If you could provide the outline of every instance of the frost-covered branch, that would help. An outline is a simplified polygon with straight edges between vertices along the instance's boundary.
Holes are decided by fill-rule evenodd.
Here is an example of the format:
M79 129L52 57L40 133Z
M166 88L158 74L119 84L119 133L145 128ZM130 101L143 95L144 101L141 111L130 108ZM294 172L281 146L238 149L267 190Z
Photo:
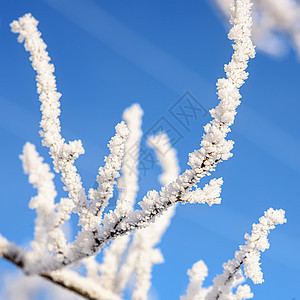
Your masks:
M136 210L131 213L125 218L121 220L112 212L104 216L103 227L100 227L97 233L97 248L103 247L107 242L115 237L145 226L157 216L171 206L179 202L183 201L183 197L205 176L210 174L219 162L226 160L232 156L231 151L234 142L226 140L227 133L230 131L230 126L233 124L237 106L240 104L240 98L239 89L249 75L245 72L249 58L255 55L254 47L251 41L251 4L249 0L238 0L233 10L233 16L231 20L233 27L228 36L235 41L234 47L234 51L231 62L225 68L227 78L219 79L217 83L219 100L221 100L218 106L210 111L213 120L204 127L205 133L202 140L200 149L195 151L190 155L188 164L192 168L187 170L174 181L165 187L162 188L160 192L150 190L139 204L142 210Z
M202 286L203 282L207 276L208 274L208 269L205 263L201 260L193 264L192 268L187 271L190 280L189 283L186 294L185 296L181 296L179 300L199 300L203 299L204 300L206 296L209 289L205 288Z
M113 196L114 185L117 183L116 180L120 175L119 172L121 168L123 161L125 150L125 144L127 139L129 135L129 131L125 123L122 122L116 126L116 134L111 140L108 146L111 152L108 157L105 158L105 166L99 168L99 174L97 178L98 188L96 189L91 188L89 191L89 197L91 202L87 210L84 214L84 217L81 217L81 221L79 224L86 230L94 230L97 224L101 223L102 214L105 208L108 204L109 199Z
M150 138L149 144L155 151L163 170L160 180L163 187L158 191L149 191L138 204L140 208L134 210L138 185L138 164L139 146L142 134L141 125L142 110L136 103L125 111L123 116L124 122L117 124L115 135L108 144L110 153L105 159L96 179L98 186L86 193L74 162L84 151L80 140L66 143L60 132L60 95L57 91L54 73L54 67L50 62L46 47L37 28L38 23L31 15L27 14L11 24L12 31L19 34L18 41L24 43L25 49L30 52L32 65L37 74L37 91L40 95L42 118L41 122L43 145L49 148L55 171L61 174L61 178L68 196L55 203L56 193L50 168L37 153L34 146L27 142L21 157L24 169L38 193L30 202L30 207L36 209L37 213L35 239L32 243L33 251L27 252L0 236L0 255L22 269L27 275L35 274L70 290L88 299L119 299L131 275L135 275L135 287L131 299L140 300L146 299L151 283L151 272L154 264L163 262L163 257L157 246L170 223L178 203L199 203L211 205L220 203L220 196L223 179L212 179L202 189L198 185L201 179L213 172L219 163L228 159L232 156L233 141L227 140L227 136L234 121L241 98L239 90L248 76L246 70L249 59L254 57L255 53L251 38L252 21L250 0L235 0L231 13L231 29L228 36L233 42L234 51L230 63L224 67L226 76L217 81L217 92L220 103L210 111L212 119L204 128L204 134L199 148L189 155L188 168L180 175L175 151L171 146L168 138L164 133ZM251 236L246 234L246 244L236 252L235 259L224 265L224 273L216 278L212 287L203 288L202 283L207 273L207 268L201 260L188 271L190 282L186 295L182 299L204 299L246 299L251 293L246 285L242 286L241 266L244 265L245 275L257 283L262 282L262 274L259 268L259 254L268 247L267 235L274 226L285 222L283 210L275 211L270 208L253 228ZM61 227L73 212L79 215L79 229L74 240L68 244ZM83 277L79 272L72 271L68 266L81 261L85 265L87 276ZM121 192L115 208L109 210L109 202L117 185ZM98 262L96 255L110 242L104 253L102 264ZM238 285L235 295L231 289ZM132 238L127 234L134 233Z
M53 160L55 172L61 172L61 177L66 189L69 194L69 198L73 200L75 205L79 207L88 205L84 189L83 189L80 175L77 172L77 168L73 165L79 155L85 153L80 140L66 143L60 132L61 130L59 117L60 113L60 104L59 100L61 96L57 91L54 73L54 66L50 62L50 58L46 49L47 47L41 37L41 33L37 30L38 21L29 14L26 14L17 21L11 22L11 28L14 33L19 33L18 41L21 43L24 42L24 47L31 55L30 59L33 67L37 74L36 78L37 84L37 91L40 95L39 99L41 103L42 119L40 123L41 129L40 134L43 139L43 145L49 148L50 154Z
M50 168L47 163L43 162L43 158L38 155L34 145L26 143L23 149L23 155L19 156L22 159L24 172L29 175L29 182L36 188L38 192L37 196L33 197L29 203L29 207L36 210L37 216L35 223L35 240L31 242L31 244L33 251L28 253L27 260L33 261L42 260L49 250L53 251L57 255L63 255L67 249L67 244L64 232L61 227L69 217L69 214L72 204L70 199L62 199L58 205L55 204L55 198L57 194L55 188L53 180L54 174L50 172Z
M95 254L109 242L119 236L148 225L149 221L153 222L155 218L168 208L179 202L187 200L186 196L202 177L210 174L215 168L218 163L232 156L231 151L234 142L226 140L227 133L230 131L230 127L233 123L237 107L240 103L239 89L248 75L245 71L250 57L254 57L254 48L250 38L252 21L250 16L251 4L248 0L239 0L234 8L231 22L233 26L228 37L234 41L234 51L231 62L225 66L226 78L219 79L217 84L220 103L216 108L211 110L213 120L204 127L205 133L202 140L200 149L190 154L188 165L192 168L188 169L175 180L160 191L149 191L139 204L142 209L129 212L126 216L120 216L117 210L104 214L103 224L96 224L95 218L90 218L89 207L79 176L74 165L74 161L82 151L81 142L74 142L66 145L60 135L58 100L59 96L56 89L53 73L53 66L49 64L49 58L44 44L36 27L38 22L30 15L26 15L18 21L12 22L12 31L20 33L19 39L21 43L25 38L25 47L32 55L33 66L37 71L38 91L41 95L43 119L41 123L44 130L44 145L48 146L54 161L54 167L62 173L62 179L66 186L70 196L76 206L76 212L84 212L84 220L79 224L84 227L71 247L69 252L62 262L62 265L68 265L87 256ZM60 262L55 262L50 264L53 270L61 267ZM106 192L111 193L111 189L99 192Z
M100 286L98 282L92 281L88 278L84 277L73 271L68 269L63 269L48 273L43 273L39 274L39 276L55 284L65 288L77 294L82 296L86 299L93 300L119 300L121 299L117 294ZM11 262L23 270L27 254L25 250L8 241L0 235L0 256Z
M31 244L34 250L33 255L40 257L47 250L48 238L48 234L53 226L53 217L55 206L55 198L57 194L55 188L53 180L54 176L50 171L49 165L43 162L43 158L38 155L34 145L26 143L23 149L23 153L20 157L23 163L24 172L29 175L29 182L38 190L38 194L30 200L29 207L32 209L36 209L37 216L35 224L35 240Z
M142 122L143 111L139 104L134 104L125 110L123 114L123 118L127 125L130 132L128 139L125 145L125 153L124 160L122 168L122 175L118 181L118 187L120 191L120 194L116 204L116 213L121 216L125 216L128 212L132 211L136 199L136 195L139 188L138 185L138 165L139 151L141 138L143 133L141 128Z
M253 8L253 38L254 42L260 50L272 55L280 56L286 53L286 39L281 36L285 35L292 43L299 56L300 54L300 5L299 1L289 0L253 0L254 7ZM226 22L231 13L230 9L232 4L236 0L214 0L214 1L221 12L226 18Z
M70 247L59 256L54 257L55 261L48 260L43 260L43 263L38 263L39 268L26 264L26 268L28 272L43 272L47 271L47 263L53 270L77 260L73 258L73 249L82 253L82 257L86 256L86 248L85 239L94 235L95 227L101 220L101 214L112 194L115 179L119 176L118 170L120 169L124 153L124 145L129 133L125 123L120 123L116 128L116 136L111 140L110 145L111 154L107 157L105 166L99 170L100 174L97 179L99 186L97 190L91 190L89 195L93 202L89 203L82 185L81 179L74 164L76 158L84 152L83 148L80 141L71 142L66 144L60 133L60 127L59 114L60 116L59 102L60 94L57 92L53 65L49 63L50 59L46 50L46 45L41 38L41 35L37 28L38 23L29 13L11 24L12 32L19 33L18 42L24 42L25 49L30 52L32 64L37 73L37 90L40 95L42 118L41 124L43 141L43 145L48 147L54 163L54 170L61 173L62 179L73 205L64 200L59 203L58 210L60 215L67 215L71 210L79 215L79 225L83 228L79 233L75 247Z
M125 151L125 144L129 134L128 128L123 121L122 123L118 124L116 128L116 136L113 137L108 145L111 152L109 156L105 158L105 166L99 169L99 174L97 178L98 186L98 190L90 189L89 193L89 197L91 201L90 210L92 214L97 216L101 216L104 209L107 205L109 200L113 195L114 185L118 182L114 181L120 176L119 171L123 162L123 159ZM92 211L95 210L95 212Z
M3 277L4 286L1 290L0 297L1 300L28 300L37 299L41 297L45 300L66 300L64 299L73 300L83 300L84 298L61 287L57 285L55 285L51 282L44 279L39 276L27 276L19 272L14 272L14 273L6 275Z
M10 242L0 234L0 256L11 262L17 266L21 268L25 267L24 266L24 259L25 253L21 248Z
M118 290L123 290L130 277L131 273L135 272L136 276L136 286L132 295L132 299L148 299L147 295L151 284L151 273L153 264L155 264L163 262L163 257L159 249L154 247L158 244L170 223L171 219L175 212L175 207L172 207L157 218L156 222L150 225L149 227L138 230L134 233L133 240L128 251L125 262L122 266L118 278ZM148 140L148 144L154 149L159 162L162 167L163 172L160 178L161 185L166 185L176 179L179 173L179 169L176 152L171 146L169 139L166 134L162 133L152 137Z
M122 168L122 175L118 181L118 186L120 194L116 204L116 213L120 216L125 216L128 212L132 211L135 202L138 189L138 161L140 142L142 135L142 130L141 128L143 111L138 104L135 104L125 110L122 117L128 126L130 133L125 145L125 151L124 160ZM111 244L111 245L104 250L103 262L99 267L101 274L99 281L102 285L111 290L117 290L117 277L122 257L131 238L127 235L116 238Z
M218 178L220 179L215 179L209 180L211 181L202 188L204 189L198 188L195 190L185 194L182 198L182 202L185 203L185 202L190 203L200 203L202 204L207 203L210 207L214 204L220 204L221 202L220 193L221 195L221 187L223 183L223 178Z
M241 267L243 266L245 276L250 279L256 284L263 282L263 275L260 268L260 253L269 248L268 235L275 226L286 222L285 213L282 209L276 210L271 208L264 212L264 216L260 218L258 224L253 224L251 235L245 234L246 244L239 247L239 250L235 252L235 258L222 265L224 270L222 274L215 277L213 286L203 287L202 284L208 273L205 263L201 260L195 263L188 273L190 280L185 297L181 296L180 300L238 300L249 299L253 297L250 287L246 284L242 285L245 280ZM232 291L236 288L235 292Z
M214 280L214 284L211 290L207 295L207 299L222 299L227 297L236 281L240 280L241 276L241 266L243 265L244 272L246 277L249 278L256 284L263 282L263 274L260 268L260 252L264 252L270 246L267 238L270 230L274 229L276 225L282 224L286 222L284 210L275 210L271 208L265 212L263 217L260 218L258 224L253 224L251 235L245 234L246 244L239 247L241 249L235 252L235 258L229 261L223 265L224 270L223 274L217 276ZM249 298L240 298L244 300Z

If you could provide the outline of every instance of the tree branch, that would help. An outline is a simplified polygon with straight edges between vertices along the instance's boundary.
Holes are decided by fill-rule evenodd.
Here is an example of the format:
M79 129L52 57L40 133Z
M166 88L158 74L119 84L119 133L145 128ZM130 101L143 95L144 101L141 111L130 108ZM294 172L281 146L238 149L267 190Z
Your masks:
M89 278L84 277L73 271L68 269L62 269L48 273L36 274L49 281L81 296L89 300L119 300L122 298L120 296L112 292L101 287L98 283L94 282ZM0 255L5 259L18 267L24 271L24 266L27 253L25 250L11 242L8 241L0 235Z

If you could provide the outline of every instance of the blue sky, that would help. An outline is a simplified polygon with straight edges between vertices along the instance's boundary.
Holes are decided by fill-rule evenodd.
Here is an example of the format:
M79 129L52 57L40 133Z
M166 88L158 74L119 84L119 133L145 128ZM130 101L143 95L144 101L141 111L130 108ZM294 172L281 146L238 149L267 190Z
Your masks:
M1 67L0 94L0 138L1 191L0 232L9 239L21 245L26 245L33 236L35 212L28 209L28 202L35 192L27 180L18 157L26 141L33 143L48 162L47 149L42 147L38 133L40 117L39 103L35 85L35 75L23 46L16 41L16 35L10 32L9 23L30 11L40 22L39 26L56 70L58 89L63 95L61 99L63 135L69 140L81 139L87 153L79 158L77 165L86 189L92 186L99 168L108 152L106 145L113 134L115 125L121 120L123 109L138 101L144 110L143 127L144 132L151 131L154 125L163 119L171 124L181 138L176 144L181 170L185 169L188 156L200 143L203 132L202 128L209 120L209 114L202 113L185 128L169 111L187 91L206 112L217 104L215 82L219 77L224 76L223 65L229 61L232 50L223 21L208 1L173 1L169 0L137 1L29 0L0 1L0 63ZM212 278L222 270L222 263L233 257L238 245L244 243L243 234L251 230L251 226L269 207L285 209L288 223L279 227L270 234L271 247L262 256L262 266L266 283L256 286L249 282L256 299L298 299L300 295L298 287L300 266L300 201L299 197L300 163L299 103L300 87L298 83L300 70L299 59L291 49L287 56L275 59L258 52L256 58L250 62L249 71L250 77L241 91L243 98L230 138L235 141L234 157L219 165L213 176L223 177L222 204L211 208L201 205L178 205L177 214L162 241L161 246L166 262L154 268L152 293L159 299L176 299L184 292L188 282L186 272L198 259L204 259L210 273L204 285L210 285ZM155 164L141 179L139 199L150 189L159 187L157 177L160 172L159 166ZM1 275L15 268L6 262L0 261Z

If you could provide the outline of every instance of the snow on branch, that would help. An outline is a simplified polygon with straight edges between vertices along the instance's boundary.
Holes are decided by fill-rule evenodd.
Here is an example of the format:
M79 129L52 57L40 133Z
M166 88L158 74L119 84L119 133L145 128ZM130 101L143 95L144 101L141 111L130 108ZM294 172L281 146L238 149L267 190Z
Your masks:
M28 255L27 259L32 261L32 263L37 260L42 260L50 248L53 251L58 255L66 252L67 245L65 236L61 226L69 217L69 213L71 206L64 214L59 207L59 213L56 212L55 198L57 194L55 188L53 180L54 174L50 172L50 168L47 163L43 162L43 158L39 156L34 145L26 143L23 149L23 153L20 157L23 163L24 172L29 175L29 182L38 190L38 194L30 200L29 207L32 209L36 209L37 215L35 223L35 240L30 243L34 251ZM71 203L69 199L63 199L62 201L67 207L67 203Z
M76 158L84 152L83 148L80 141L76 141L66 144L60 133L60 127L59 114L60 116L59 102L60 94L57 92L53 65L49 63L50 59L46 50L46 45L41 38L41 34L37 29L38 22L28 13L17 21L15 21L11 24L12 32L19 33L18 42L24 42L25 49L30 52L32 64L37 73L37 90L40 95L42 117L41 126L43 130L40 135L43 137L43 145L49 147L51 155L53 159L55 171L61 173L65 188L69 193L69 197L74 203L73 207L69 205L64 200L60 204L60 213L68 213L68 208L80 214L79 225L83 227L83 231L79 233L75 250L83 253L84 249L78 249L78 245L82 245L82 241L87 237L86 230L91 235L95 227L102 219L97 215L101 214L112 194L114 181L119 175L118 170L120 169L124 154L124 145L129 133L125 123L118 124L116 128L117 134L111 141L109 146L112 153L106 159L106 166L99 169L100 175L97 179L99 186L98 190L90 190L90 196L92 203L90 204L83 189L81 179L74 164ZM67 254L63 253L63 259L61 258L51 265L57 269L59 265L59 261L63 260L64 264L74 262L66 256L73 256L72 251ZM83 257L87 254L82 254Z
M233 145L233 141L227 141L225 138L233 123L237 107L240 103L240 98L239 89L248 75L245 71L249 58L254 57L255 53L253 45L250 38L252 21L250 16L251 6L250 1L238 1L234 9L232 21L233 27L229 34L229 38L235 40L234 51L231 62L225 66L227 78L219 79L217 84L218 88L218 95L221 100L217 108L210 111L213 119L204 129L206 133L203 137L200 150L197 150L190 155L189 162L191 169L186 170L178 179L162 189L160 193L156 191L150 191L139 204L143 210L133 212L128 218L118 225L120 232L126 232L144 225L150 220L170 206L177 202L182 201L182 196L186 193L203 177L213 170L219 161L226 160L232 155L230 151ZM109 215L108 218L111 219L113 215Z
M138 161L140 142L142 135L142 130L141 128L143 111L138 104L135 104L125 110L123 114L123 118L127 125L130 132L129 136L125 144L125 150L124 161L122 167L122 175L118 181L118 186L120 194L116 204L116 213L120 216L125 216L128 212L132 211L135 202L138 189ZM127 235L116 238L111 244L111 245L104 250L103 261L99 268L101 275L98 281L106 288L113 290L117 290L117 276L122 257L131 238Z
M148 143L154 150L163 170L160 180L162 187L159 191L153 190L148 192L138 204L140 208L134 209L138 187L138 164L139 146L142 134L141 126L143 111L136 103L124 112L123 121L116 126L116 133L107 146L111 152L104 160L104 166L100 167L97 179L98 186L89 190L87 196L74 162L84 150L80 140L66 143L60 132L60 95L57 91L54 70L37 26L39 22L28 13L11 24L12 31L19 34L18 41L24 43L25 49L30 52L32 65L37 74L36 79L42 115L40 135L44 146L48 147L56 172L61 174L61 179L69 196L55 203L56 193L50 168L37 153L35 147L28 143L24 146L22 158L25 173L29 174L29 182L33 184L39 193L30 202L30 207L36 209L37 213L35 239L32 243L33 252L28 252L8 241L0 235L0 255L22 269L28 275L37 274L88 299L121 299L120 295L125 288L131 275L135 275L135 286L131 299L140 300L147 299L151 281L151 272L154 264L164 262L160 249L156 248L171 221L178 203L199 203L211 205L220 203L220 196L223 178L213 179L201 189L198 185L200 180L214 171L218 163L229 159L232 155L233 141L226 139L234 120L241 97L239 90L248 76L246 70L249 59L256 55L251 39L252 20L250 0L235 0L231 13L231 29L227 37L233 41L234 51L231 60L224 68L226 76L217 81L217 93L220 101L216 108L210 110L212 119L205 127L200 147L189 155L188 168L180 175L175 151L171 146L167 135L162 133L149 139ZM260 252L268 248L267 233L277 225L285 222L283 210L269 209L261 219L259 224L253 224L252 235L246 235L246 244L237 251L234 259L224 265L224 273L216 278L212 287L202 289L202 283L208 270L202 261L198 262L188 272L191 281L186 294L182 299L222 299L226 296L233 300L244 299L252 295L247 285L241 286L243 279L240 268L243 264L245 275L255 283L259 283L263 281L259 265ZM80 228L72 242L67 243L61 226L69 217L72 212L78 214ZM68 268L73 264L81 261L85 265L87 273L86 278ZM112 197L116 184L121 193L114 209L109 209L109 201ZM110 242L110 246L105 249L102 265L98 263L96 255ZM234 286L238 286L236 293L231 293ZM128 234L134 232L132 240Z
M140 144L141 138L143 133L141 128L142 122L143 111L139 104L134 104L126 109L123 114L123 118L127 125L130 132L129 136L125 145L125 151L124 162L122 168L122 175L118 181L118 187L120 191L119 199L116 204L116 211L120 216L124 216L130 211L132 211L136 199L136 195L138 190L138 161Z
M269 248L268 235L273 228L277 225L286 223L285 213L282 209L276 210L269 208L259 220L259 224L253 224L251 235L245 234L246 244L239 247L239 250L235 252L235 258L222 265L224 270L222 274L217 276L213 279L214 285L207 287L203 287L202 284L208 273L205 263L201 260L195 263L188 273L190 280L185 297L181 296L181 300L219 300L223 299L230 300L238 300L249 299L253 297L250 286L241 284L245 281L241 267L243 266L245 276L250 279L256 284L263 282L263 275L260 268L260 253ZM234 294L233 290L235 287L236 289Z
M171 145L169 138L166 133L162 133L152 136L148 137L148 145L153 148L163 171L159 178L160 183L163 185L167 185L172 182L178 177L179 171L179 163L177 157L177 153L175 149Z
M86 206L88 205L84 189L83 189L80 175L77 172L77 168L73 165L79 155L85 153L80 140L66 143L60 132L61 130L59 117L60 113L60 104L59 100L61 96L57 91L54 73L54 66L50 62L50 58L46 49L47 47L41 37L41 33L37 30L38 21L30 14L26 14L17 21L11 22L11 31L19 34L18 40L20 43L24 42L24 47L31 55L30 59L33 67L37 74L36 78L37 84L37 91L40 95L39 99L41 103L42 119L40 123L41 129L40 134L43 139L43 145L49 148L56 172L61 172L62 179L69 194L69 198L73 200L75 205L80 206Z
M223 178L218 178L220 179L214 179L210 180L210 182L203 187L203 189L198 188L195 190L185 194L182 198L182 202L185 203L185 202L190 203L200 203L202 204L207 203L210 207L214 204L220 204L221 202L220 193L221 195L221 187L223 183Z
M9 243L7 240L8 239L5 239L0 233L0 256L5 257L8 247Z
M151 285L151 273L153 264L162 263L163 261L163 257L159 249L155 248L155 247L160 241L167 228L170 224L172 218L175 212L175 207L171 207L160 216L149 227L138 230L134 233L133 239L127 254L125 262L121 267L118 278L117 290L123 290L132 273L135 272L136 278L135 288L132 295L132 299L140 300L144 299L148 299L148 292ZM162 185L165 185L177 178L179 171L178 161L175 149L172 149L168 136L164 133L148 138L148 145L153 148L163 171L159 179Z
M37 21L29 14L12 23L12 31L20 34L19 41L25 41L25 49L30 52L33 66L37 73L38 90L42 104L41 108L43 116L41 125L43 129L44 145L48 146L53 159L56 171L60 171L67 190L76 207L73 211L81 214L80 224L82 228L74 242L70 246L68 253L61 262L57 261L52 263L50 271L70 264L90 255L94 255L110 241L119 236L148 225L149 221L153 222L163 211L177 203L189 199L186 195L195 187L202 177L210 174L215 168L218 163L232 156L230 152L234 143L225 139L233 123L237 107L240 103L239 89L248 75L245 71L250 57L254 57L254 48L250 38L252 21L250 16L251 4L249 0L239 0L234 8L231 22L233 26L228 37L234 40L234 51L231 62L225 66L226 78L219 79L217 85L220 102L218 106L210 111L213 120L204 127L205 133L202 140L200 149L195 151L190 155L188 164L191 168L182 173L178 178L159 191L149 191L140 203L141 210L130 211L125 215L120 216L118 209L104 215L102 224L97 224L99 208L103 211L102 204L106 205L112 192L112 187L117 176L123 155L123 143L127 134L125 128L117 129L117 134L124 136L121 143L117 142L116 151L111 148L113 152L107 159L114 167L100 168L101 175L98 179L99 187L98 191L91 190L90 197L95 201L90 204L87 199L74 163L79 154L83 153L83 149L79 140L66 145L60 134L59 115L59 95L56 90L53 65L49 63L49 57L44 43L37 28ZM220 181L215 182L220 185ZM91 209L95 213L90 213Z
M245 71L247 67L249 58L253 58L255 54L254 47L251 41L251 28L252 24L251 13L251 2L248 0L239 0L233 10L233 15L231 21L233 25L228 37L236 43L233 45L234 51L232 59L228 65L225 65L226 78L219 79L217 83L218 94L220 101L218 106L210 111L213 120L204 127L205 133L202 140L200 149L195 151L190 155L188 164L191 168L182 173L177 179L168 185L162 188L160 192L150 190L139 204L142 209L134 211L121 221L112 213L108 214L104 217L104 228L98 233L98 248L106 241L111 239L115 236L127 233L133 230L147 225L149 221L154 221L155 217L171 206L178 202L183 201L183 197L199 182L202 177L210 174L219 162L226 160L232 156L231 151L233 145L233 141L227 141L226 137L231 125L233 124L237 106L239 105L241 96L239 90L248 75ZM103 235L103 231L106 232L106 228L113 228L113 232Z
M281 56L287 53L286 39L289 39L297 52L298 56L300 56L300 5L299 1L289 0L253 0L254 7L253 8L253 39L259 50L263 51L268 54L275 56ZM217 7L226 18L226 22L231 13L231 7L235 0L213 0Z
M241 270L241 266L243 265L245 276L253 281L253 283L258 284L263 282L263 274L260 268L260 252L263 252L269 248L268 235L273 228L277 225L286 223L285 213L282 209L276 210L271 208L264 212L264 216L260 218L258 224L253 224L251 235L245 234L246 244L239 247L241 249L235 252L235 258L223 264L224 273L217 276L214 280L214 284L211 290L207 295L207 299L219 299L221 296L225 298L229 292L230 294L236 280L237 282L242 277ZM241 298L245 300L249 298Z
M62 269L47 273L43 273L37 274L41 277L53 283L77 294L87 299L92 300L120 300L121 298L113 291L108 290L103 288L98 282L94 281L80 275L74 271L67 269ZM25 250L8 241L0 235L0 256L13 263L23 270L24 264L28 255Z
M203 299L204 300L207 294L208 290L208 289L203 287L203 282L207 276L208 274L208 269L205 263L201 260L193 264L192 268L187 271L190 280L189 283L185 296L181 296L179 300L199 300Z
M20 273L15 272L12 274L6 275L4 278L4 286L1 292L0 297L1 300L26 300L39 299L37 298L45 294L45 300L55 299L56 300L66 300L64 299L73 300L82 300L83 298L74 293L72 293L62 287L56 286L44 279L38 276L32 276L30 277Z
M98 186L97 190L91 188L89 191L89 197L91 202L87 216L88 220L92 216L96 216L95 220L95 224L89 225L94 230L95 226L101 222L101 218L103 211L108 204L109 199L113 196L114 185L117 183L116 180L120 175L119 171L120 171L123 161L125 150L125 144L127 139L129 135L129 131L125 123L122 122L116 126L116 134L111 140L108 145L111 152L108 157L105 158L105 166L99 168L99 174L97 177ZM90 220L86 221L79 225L83 226L90 222Z

